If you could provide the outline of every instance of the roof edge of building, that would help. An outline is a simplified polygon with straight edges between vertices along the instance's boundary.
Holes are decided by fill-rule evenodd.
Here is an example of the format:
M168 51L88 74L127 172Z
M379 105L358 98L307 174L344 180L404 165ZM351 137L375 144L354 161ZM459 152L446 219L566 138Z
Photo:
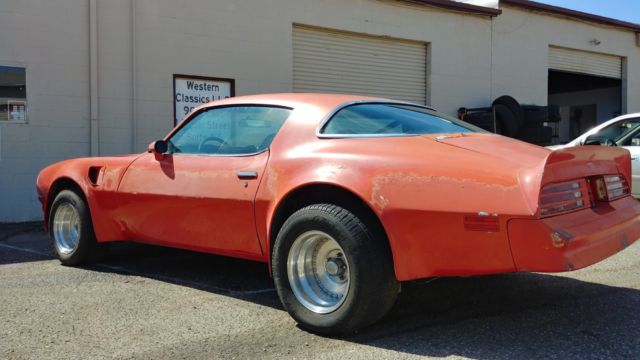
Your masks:
M640 32L640 24L637 24L597 15L579 11L532 1L526 0L500 0L501 4L515 7L524 8L530 10L545 12L597 23L631 30L636 32Z
M401 0L401 1L415 4L419 5L423 5L437 7L455 11L464 12L479 15L489 16L494 17L500 15L502 12L502 10L493 8L486 7L453 1L447 0Z

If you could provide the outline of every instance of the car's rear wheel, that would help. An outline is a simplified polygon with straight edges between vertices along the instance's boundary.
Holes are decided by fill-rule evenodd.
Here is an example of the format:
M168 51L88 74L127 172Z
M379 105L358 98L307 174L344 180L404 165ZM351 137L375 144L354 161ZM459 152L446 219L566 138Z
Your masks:
M66 265L78 265L92 261L96 251L97 244L94 233L91 219L87 205L83 198L73 190L62 190L55 198L52 204L49 219L49 228L50 236L52 240L53 248L61 262Z
M395 277L391 255L385 238L370 231L370 227L349 211L341 207L328 204L316 204L299 210L289 217L282 227L274 244L272 267L277 292L286 310L303 327L312 331L325 334L336 334L349 333L371 324L380 319L392 306L399 291L399 284Z

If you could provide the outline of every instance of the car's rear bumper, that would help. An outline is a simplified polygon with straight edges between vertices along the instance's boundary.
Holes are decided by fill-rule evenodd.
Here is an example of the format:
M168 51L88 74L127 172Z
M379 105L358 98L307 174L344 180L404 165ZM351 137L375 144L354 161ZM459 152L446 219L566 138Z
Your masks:
M620 251L635 242L640 236L640 201L629 196L624 198L589 209L543 219L513 219L508 222L508 234L515 265L518 271L559 272L580 269L605 259ZM566 241L554 244L550 235L556 231Z

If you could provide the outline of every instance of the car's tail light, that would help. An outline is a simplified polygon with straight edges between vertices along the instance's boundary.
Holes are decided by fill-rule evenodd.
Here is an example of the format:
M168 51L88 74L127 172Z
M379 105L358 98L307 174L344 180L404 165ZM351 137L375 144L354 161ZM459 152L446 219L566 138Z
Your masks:
M540 197L540 215L543 217L550 216L590 207L591 203L588 187L586 179L580 179L561 183L549 184L542 189Z
M604 176L592 177L590 180L593 195L596 201L611 201L627 195L631 192L626 180L622 175L605 175Z

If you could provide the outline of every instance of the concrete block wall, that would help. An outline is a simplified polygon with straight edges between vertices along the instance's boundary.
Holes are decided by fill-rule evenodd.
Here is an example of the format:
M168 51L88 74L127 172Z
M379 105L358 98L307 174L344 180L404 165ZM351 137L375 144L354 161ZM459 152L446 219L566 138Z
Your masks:
M396 1L343 0L277 0L262 2L243 0L217 2L193 0L188 7L172 1L139 1L136 10L136 43L138 104L137 115L137 150L143 150L148 143L164 135L172 125L172 74L177 73L236 79L236 95L270 92L289 92L292 87L292 24L296 23L362 33L429 42L431 55L430 93L431 103L442 111L453 114L460 105L482 105L487 102L490 83L490 48L483 45L489 43L491 27L489 18L403 4ZM463 36L450 36L455 33L466 34Z
M635 34L631 31L545 14L508 6L502 6L502 15L495 18L492 43L493 51L492 92L494 97L509 93L522 103L546 105L548 100L548 63L549 45L616 55L624 57L628 66L624 75L623 92L623 112L640 112L640 103L638 99L640 92L640 47L636 45ZM594 47L589 41L595 38L601 42Z
M236 79L236 95L292 91L292 25L296 23L367 34L428 42L430 60L428 92L431 104L441 111L453 115L460 106L486 106L498 95L510 94L523 103L547 104L547 48L552 45L616 54L627 58L627 111L640 111L640 104L635 100L640 92L640 51L631 32L505 7L502 14L494 19L391 0L233 0L191 0L178 2L169 0L98 0L97 5L98 49L98 148L101 156L144 151L148 143L165 135L173 126L172 75L177 73ZM0 124L0 222L34 220L41 216L34 186L37 173L43 167L61 159L86 156L90 154L89 51L89 0L3 0L0 9L0 65L27 66L28 123L24 124ZM595 50L587 43L593 36L602 41Z
M230 1L190 0L185 3L166 0L110 0L97 2L98 50L98 147L100 155L107 155L144 151L148 143L165 135L173 126L172 75L178 73L236 79L236 95L270 92L289 92L292 87L292 24L299 23L362 33L423 41L430 45L430 102L444 112L454 114L457 107L483 105L487 102L490 85L490 48L484 45L489 42L491 31L490 18L384 0L310 0ZM0 124L0 222L34 220L41 217L34 186L38 171L45 166L63 159L90 155L89 42L89 0L60 0L53 2L30 0L6 0L0 9L0 65L26 65L27 71L28 123L24 124Z
M27 124L0 123L0 221L17 221L36 220L41 217L35 189L37 172L46 165L67 158L86 156L89 151L89 133L88 2L84 0L47 1L33 0L3 0L0 6L0 65L26 66L27 104Z

